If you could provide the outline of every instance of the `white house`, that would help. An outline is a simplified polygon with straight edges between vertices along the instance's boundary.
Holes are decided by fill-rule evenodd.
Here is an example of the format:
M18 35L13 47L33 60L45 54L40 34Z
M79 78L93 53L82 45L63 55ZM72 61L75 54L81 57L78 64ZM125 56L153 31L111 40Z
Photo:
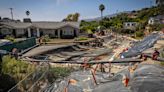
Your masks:
M152 25L155 24L155 20L156 21L152 16L150 19L149 17L148 24Z
M155 17L150 17L148 21L149 26L150 25L159 24L164 24L164 15L159 15Z
M139 24L136 22L124 22L123 27L125 29L136 30L136 28Z
M44 35L49 35L50 37L63 38L73 38L79 35L79 29L80 31L79 27L80 23L78 22L34 22L30 23L20 22L0 22L0 35L12 35L16 37L40 37Z

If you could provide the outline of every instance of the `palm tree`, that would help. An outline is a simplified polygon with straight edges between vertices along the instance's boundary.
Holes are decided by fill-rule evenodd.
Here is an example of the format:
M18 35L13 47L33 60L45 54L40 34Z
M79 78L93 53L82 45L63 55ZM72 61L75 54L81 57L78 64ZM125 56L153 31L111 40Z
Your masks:
M28 9L26 12L27 17L28 16L30 15L30 11Z
M102 3L99 7L99 9L101 12L101 21L103 18L103 12L105 9L105 7Z

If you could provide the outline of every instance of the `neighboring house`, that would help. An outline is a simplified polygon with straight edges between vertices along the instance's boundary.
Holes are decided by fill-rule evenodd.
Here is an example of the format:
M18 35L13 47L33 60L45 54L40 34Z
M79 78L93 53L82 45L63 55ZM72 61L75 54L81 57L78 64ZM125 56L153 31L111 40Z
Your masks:
M149 17L148 24L151 25L155 24L156 20L152 17L150 19Z
M40 37L44 35L49 35L50 37L61 38L73 38L78 36L79 34L79 29L80 31L79 27L80 23L78 22L34 22L30 23L20 22L0 22L0 34L3 35L12 35L16 37Z
M149 26L150 25L159 24L164 24L164 15L159 15L155 17L150 17L148 21Z
M129 13L128 16L128 18L137 18L137 14L139 13Z
M136 30L136 29L139 24L136 22L125 22L123 25L124 30L125 29Z

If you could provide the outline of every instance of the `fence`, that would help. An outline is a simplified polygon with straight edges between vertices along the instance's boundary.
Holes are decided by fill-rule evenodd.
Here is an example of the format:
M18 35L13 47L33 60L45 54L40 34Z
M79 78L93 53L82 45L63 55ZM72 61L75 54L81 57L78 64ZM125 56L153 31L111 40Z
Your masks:
M25 78L20 81L14 86L10 89L9 88L8 92L40 92L43 88L41 86L45 85L47 82L48 84L47 79L47 74L49 70L50 67L48 66L50 66L48 62L43 62L38 66L36 66L35 71L32 72L28 74Z
M28 38L28 39L21 41L16 42L12 44L5 45L1 46L0 47L1 50L6 50L10 52L11 52L13 48L17 48L19 50L24 50L35 45L36 45L36 39L34 38Z

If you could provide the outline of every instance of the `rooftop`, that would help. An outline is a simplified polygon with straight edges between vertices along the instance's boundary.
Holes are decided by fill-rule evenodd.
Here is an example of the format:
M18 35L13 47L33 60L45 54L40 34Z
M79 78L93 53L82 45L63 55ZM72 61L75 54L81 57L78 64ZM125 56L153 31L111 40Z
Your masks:
M71 26L77 28L79 28L80 22L51 22L41 21L38 21L30 23L20 22L0 22L1 25L2 23L2 26L5 25L15 28L22 28L35 27L43 29L56 29L66 26Z

